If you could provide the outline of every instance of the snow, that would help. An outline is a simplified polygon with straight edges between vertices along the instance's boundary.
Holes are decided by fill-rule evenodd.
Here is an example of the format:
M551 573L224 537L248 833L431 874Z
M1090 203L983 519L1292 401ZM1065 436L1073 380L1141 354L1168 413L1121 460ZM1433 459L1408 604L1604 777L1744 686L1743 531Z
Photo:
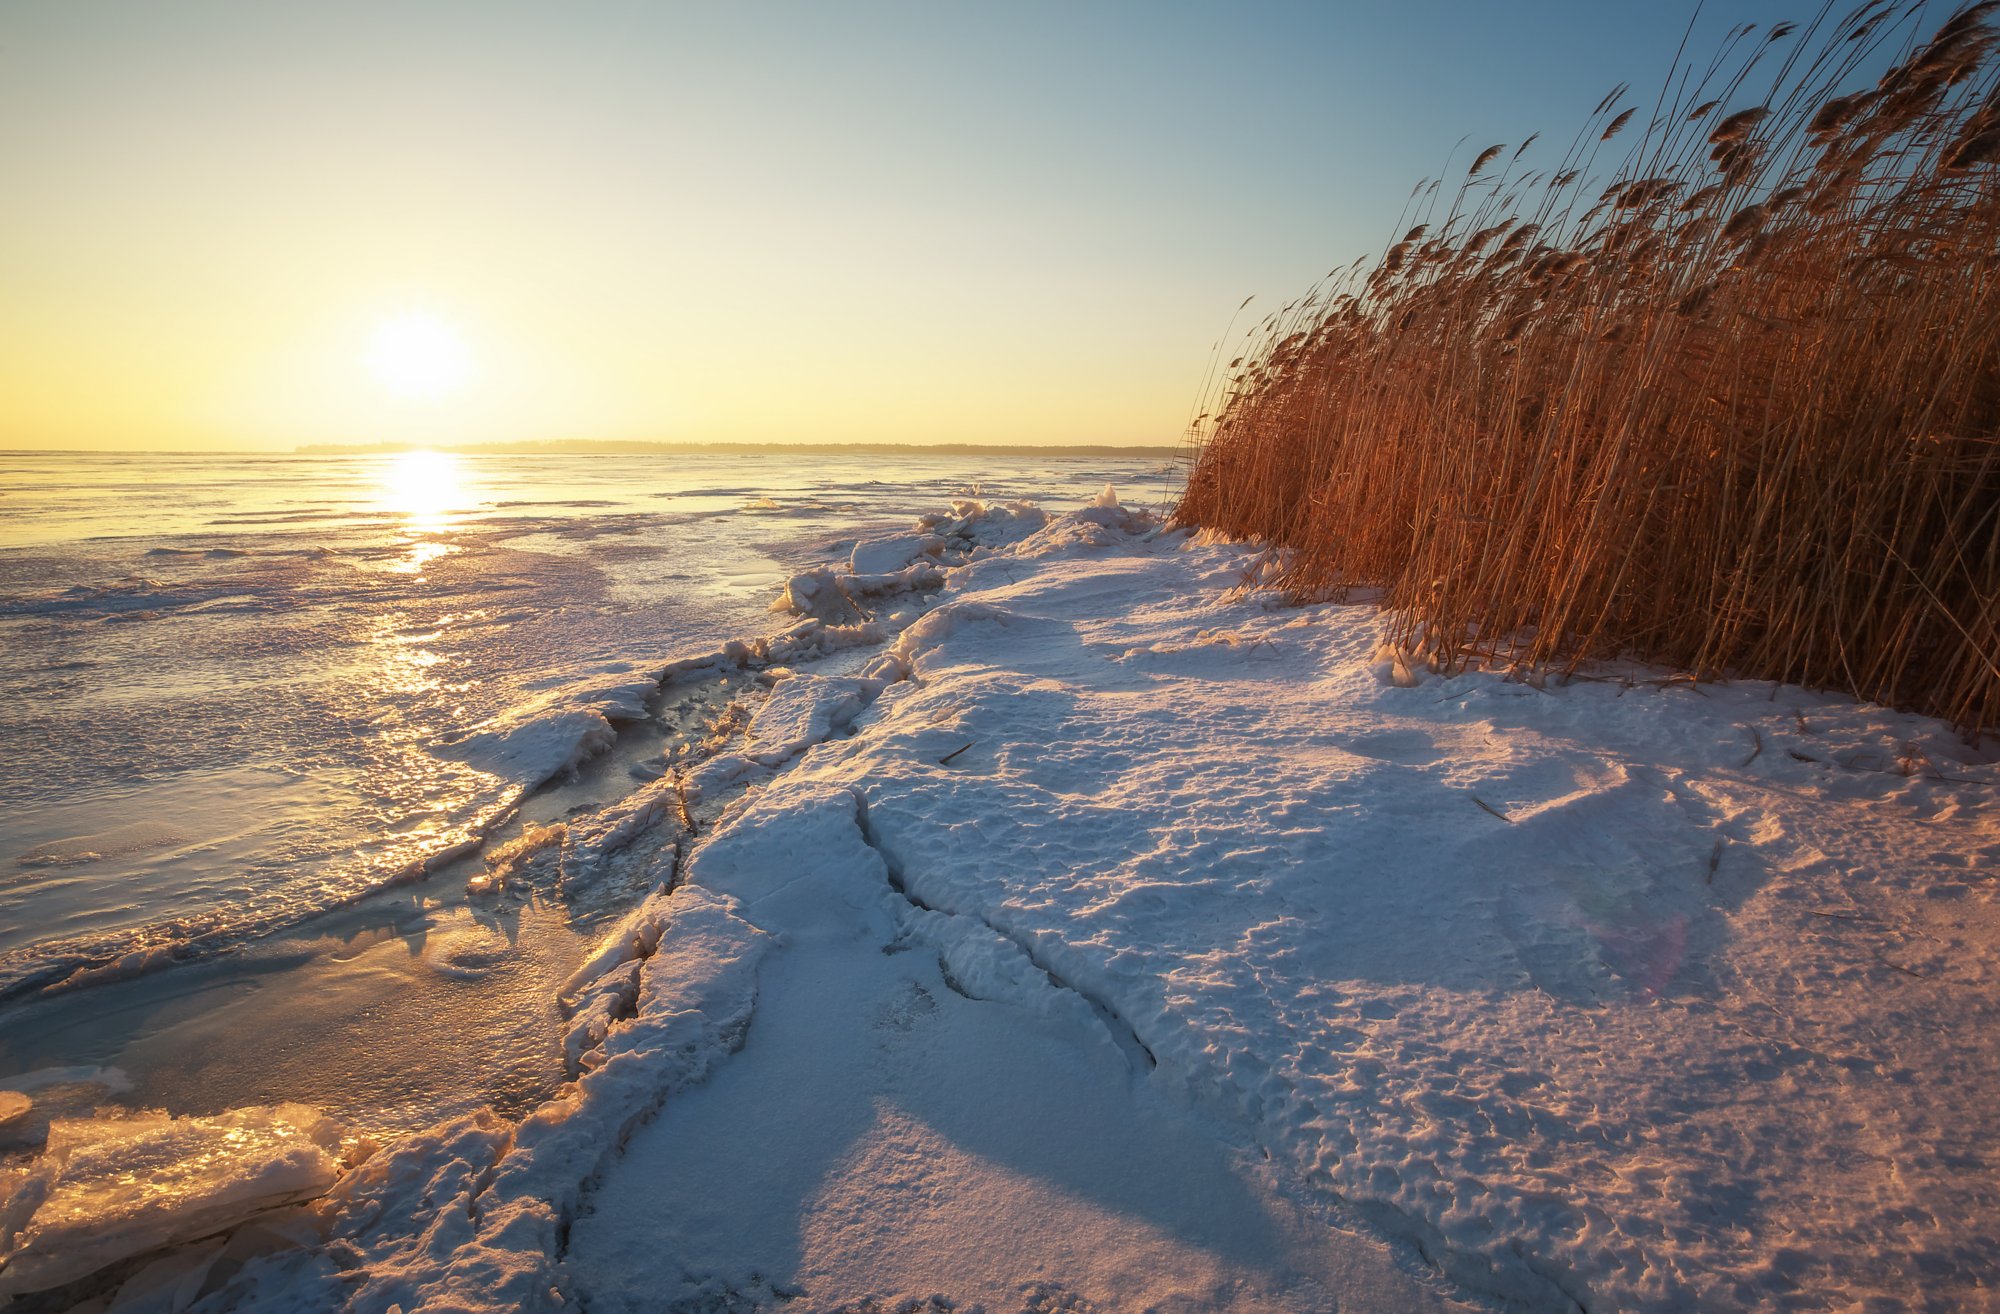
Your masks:
M1996 1062L2000 762L1935 722L1780 685L1701 685L1635 667L1534 684L1489 671L1442 676L1397 658L1372 607L1283 605L1256 548L1168 530L1109 491L1069 516L967 504L786 594L801 623L713 658L762 669L771 689L739 741L565 830L565 872L635 864L653 891L606 933L562 991L570 1085L517 1125L483 1112L405 1139L339 1180L320 1207L326 1242L252 1259L200 1309L544 1309L1408 1310L1494 1301L1545 1310L1976 1307L2000 1279L2000 1074ZM797 669L817 656L895 634L855 675ZM901 572L870 570L924 538Z
M572 1234L566 1262L579 1296L595 1311L741 1307L778 1302L813 1310L914 1307L940 1292L962 1309L1233 1308L1275 1311L1332 1308L1334 1291L1363 1306L1416 1310L1450 1306L1377 1247L1327 1245L1328 1229L1239 1171L1245 1158L1140 1086L1126 1057L1082 1000L1036 973L1005 982L1006 999L1032 998L1033 1010L967 996L984 992L942 969L864 832L858 797L821 786L757 800L694 859L687 879L731 892L783 944L760 973L758 1008L743 1052L638 1132L598 1186ZM662 1184L692 1185L662 1210Z
M1543 1307L1660 1309L1896 1299L1920 1283L1943 1300L1968 1299L2000 1270L1994 1215L1994 866L2000 850L1994 767L1936 723L1784 688L1579 681L1549 690L1478 672L1452 678L1380 669L1381 623L1369 608L1282 609L1237 588L1258 562L1241 547L1153 541L1107 506L1066 518L1018 550L957 571L944 601L896 644L911 679L889 688L848 740L772 784L760 805L837 782L865 796L871 833L913 898L941 913L985 924L1125 1026L1160 1065L1147 1082L1241 1132L1285 1167L1300 1198L1344 1205L1471 1288Z
M2000 858L1995 765L1937 723L1765 683L1693 688L1646 670L1544 688L1477 671L1447 679L1383 658L1381 619L1368 607L1285 608L1240 585L1262 574L1255 552L1161 535L1104 498L1019 547L956 571L939 605L906 630L878 671L902 672L845 740L819 748L762 792L755 810L821 817L828 784L854 791L886 868L924 910L908 919L963 990L1020 1006L1055 978L1159 1065L1142 1083L1270 1153L1289 1195L1404 1240L1465 1288L1541 1308L1838 1307L1926 1290L1945 1303L1969 1300L2000 1271L1994 1216L1994 915L1987 876Z

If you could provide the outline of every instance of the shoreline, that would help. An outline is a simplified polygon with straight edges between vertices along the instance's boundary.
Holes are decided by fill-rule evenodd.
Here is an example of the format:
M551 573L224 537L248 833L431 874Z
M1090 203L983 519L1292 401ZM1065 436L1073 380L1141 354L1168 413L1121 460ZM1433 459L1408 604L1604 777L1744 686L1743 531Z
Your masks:
M942 592L896 609L893 643L860 666L781 675L740 744L602 814L583 851L644 835L661 887L597 944L564 989L570 1085L515 1125L478 1113L397 1141L342 1177L312 1216L316 1240L208 1271L217 1295L355 1308L539 1308L583 1293L601 1304L712 1300L1029 1299L920 1165L936 1158L999 1210L1072 1210L1095 1255L1034 1239L1052 1308L1114 1308L1146 1264L1225 1309L1348 1307L1460 1307L1467 1297L1644 1309L1760 1303L1805 1286L1831 1305L1993 1274L2000 1257L1975 1220L1991 1213L1996 1079L1975 1060L1993 1017L1997 764L1932 721L1783 686L1573 682L1541 689L1489 673L1412 672L1382 648L1380 617L1367 605L1292 607L1259 590L1254 550L1161 527L1106 499L945 569L925 560L929 529L857 546L849 571L803 571L785 593L820 626L867 625L862 604L934 574ZM1075 1108L1131 1107L1132 1134L1215 1153L1233 1205L1205 1223L1154 1201L1139 1170L1083 1156L1077 1177L1048 1155L1071 1122L951 1124L949 1109L1010 1078L997 1069L956 1093L935 1062L990 1025L997 1048L1080 1064ZM691 1148L760 1135L735 1109L792 1110L762 1133L812 1147L824 1105L845 1110L819 1171L746 1185ZM873 1016L851 1042L893 1057L857 1066L818 1034ZM445 1240L423 1199L475 1200L469 1225ZM805 1107L781 1098L800 1070L821 1074ZM788 1156L755 1142L738 1174ZM1206 1232L1283 1214L1277 1231Z
M595 873L589 890L549 869L492 899L466 888L481 881L491 853L539 826L560 825L580 811L614 812L659 782L662 750L684 755L702 740L712 721L793 663L835 670L852 654L886 639L874 623L851 624L856 615L786 614L783 592L768 608L784 622L768 633L736 637L639 672L576 679L477 725L436 752L487 764L506 796L463 824L471 833L371 885L277 923L231 928L102 960L55 962L0 991L21 1073L0 1080L0 1090L46 1089L46 1073L78 1068L98 1075L61 1084L45 1112L86 1114L105 1090L143 1097L188 1115L214 1115L232 1107L286 1100L311 1102L372 1135L401 1134L468 1107L429 1081L428 1095L376 1107L356 1106L341 1080L328 1081L296 1059L262 1071L270 1038L253 1017L276 1011L346 1031L318 996L333 995L345 1009L405 1015L410 1037L386 1036L391 1052L421 1062L438 1025L400 996L417 994L443 1013L519 1031L523 1019L466 1005L451 985L500 989L499 962L435 966L426 937L476 937L481 929L505 933L507 968L536 959L544 1028L561 1031L554 998L602 925L643 894L644 873ZM555 1035L515 1041L517 1073L494 1102L516 1115L548 1097L563 1078ZM944 577L928 557L901 573L856 582L856 599L907 622ZM120 1058L131 1049L178 1068L177 1050L200 1049L202 1069L166 1081ZM370 1053L369 1066L383 1071L363 1089L389 1090L394 1060ZM392 981L372 989L356 978L356 967ZM793 578L831 580L836 572L809 566ZM744 782L723 780L710 787L724 799ZM235 1038L226 1021L236 1014L252 1039ZM195 1000L225 1000L208 1018ZM517 939L525 929L538 944L532 955ZM103 1027L99 1015L140 1022ZM621 875L642 882L637 889L618 886ZM94 1033L80 1052L77 1034Z

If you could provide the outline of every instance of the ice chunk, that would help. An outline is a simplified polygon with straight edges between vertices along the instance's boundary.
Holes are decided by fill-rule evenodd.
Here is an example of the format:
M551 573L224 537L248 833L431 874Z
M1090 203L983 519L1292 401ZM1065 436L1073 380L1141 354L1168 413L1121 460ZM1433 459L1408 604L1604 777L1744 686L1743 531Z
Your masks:
M631 1014L637 999L641 963L633 961L620 970L609 972L590 983L573 1004L563 1038L566 1075L573 1079L589 1068L601 1065L603 1044L614 1024Z
M857 543L850 556L850 570L857 575L894 573L923 557L937 557L944 549L944 540L934 534L919 532L874 539Z
M658 690L660 676L619 680L578 689L559 688L480 724L472 733L441 749L441 753L507 780L532 787L606 750L615 740L614 726L642 719L647 715L647 699Z
M30 1216L7 1219L9 1235L0 1238L0 1295L40 1291L77 1279L130 1256L214 1234L261 1211L319 1196L340 1174L340 1127L309 1106L283 1104L239 1109L208 1117L173 1118L164 1114L53 1120L45 1153L32 1164L11 1197L37 1199Z
M604 750L615 741L615 733L605 716L596 708L571 708L550 711L537 708L532 712L499 717L479 731L441 750L444 755L461 760L499 777L528 785L538 784Z
M842 576L827 568L816 568L792 576L772 607L772 611L785 611L819 620L838 623L863 619L861 610L847 595L841 584Z
M752 718L746 733L749 757L773 766L824 740L850 723L878 688L872 681L797 673L780 681Z
M0 1091L0 1137L9 1134L27 1119L32 1110L32 1102L26 1095L13 1091Z
M333 1192L331 1233L350 1263L335 1294L289 1297L258 1308L418 1309L476 1311L550 1310L575 1307L560 1297L564 1240L589 1183L598 1179L639 1122L653 1115L668 1097L705 1079L713 1067L744 1042L757 999L757 972L770 937L743 919L736 901L685 885L641 905L654 927L654 950L639 963L630 995L621 981L585 1000L586 1009L601 999L567 1053L580 1078L511 1129L487 1111L406 1139L343 1181Z
M88 1065L37 1069L0 1082L0 1089L32 1095L35 1091L71 1085L89 1085L99 1087L110 1093L122 1093L131 1090L131 1081L120 1068Z
M1013 501L1000 506L975 499L953 500L950 514L932 514L919 519L918 528L934 532L948 539L946 554L948 560L955 551L961 555L978 547L997 548L1019 541L1048 523L1049 515L1033 502Z
M606 877L614 872L613 859L650 837L670 851L688 831L683 777L676 774L661 776L593 814L575 817L567 826L567 840L561 850L559 887L565 898L576 900L594 893Z
M561 850L568 836L568 827L562 823L544 826L527 825L520 836L490 850L484 857L485 871L470 878L467 884L468 893L477 895L496 893L505 889L544 852L551 849Z
M691 804L703 801L711 801L726 794L748 779L759 774L762 764L751 758L737 753L719 753L686 772L682 779L685 799Z
M866 619L865 601L938 587L944 578L938 563L927 557L921 557L894 571L860 574L841 573L822 567L790 577L783 592L772 605L772 611L789 612L834 625Z

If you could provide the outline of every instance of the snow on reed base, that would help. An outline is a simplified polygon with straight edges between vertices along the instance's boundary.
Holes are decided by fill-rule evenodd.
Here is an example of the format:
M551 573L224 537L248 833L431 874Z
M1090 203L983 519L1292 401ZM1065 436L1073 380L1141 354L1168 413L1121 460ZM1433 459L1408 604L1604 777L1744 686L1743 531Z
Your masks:
M1394 627L1373 606L1292 606L1254 583L1267 558L1246 546L1161 528L1107 499L946 573L942 598L855 678L804 682L767 728L797 756L698 838L678 874L613 933L571 984L577 1082L516 1128L482 1115L408 1139L342 1180L323 1207L329 1246L251 1262L201 1309L479 1309L631 1305L623 1277L717 1273L740 1256L613 1244L617 1237L675 1237L720 1194L713 1182L658 1174L662 1142L634 1131L757 1042L763 982L835 1001L866 994L838 979L843 944L860 975L888 970L868 927L894 922L898 948L924 947L950 989L1049 1023L1099 1028L1136 1106L1161 1099L1200 1114L1284 1200L1386 1237L1451 1281L1543 1309L1974 1307L2000 1280L2000 1069L1996 1064L2000 764L1969 749L1944 722L1774 684L1693 687L1646 667L1538 687L1488 671L1433 675L1383 652ZM908 1183L836 1174L845 1218L910 1217ZM927 1232L948 1272L991 1270L993 1235L967 1228ZM1178 1292L1189 1309L1260 1308L1239 1285ZM765 1217L773 1253L797 1255L811 1217ZM1399 1308L1384 1286L1337 1291L1339 1308ZM1062 1308L1121 1308L1120 1293L1070 1286ZM988 1160L1034 1163L1035 1155L981 1126ZM770 1299L818 1301L762 1269Z
M1241 590L1259 558L1237 546L1138 545L1118 530L1074 519L952 577L947 601L906 632L894 652L911 677L885 690L852 739L815 750L762 801L842 781L865 797L870 835L915 901L989 925L1131 1032L1159 1066L1149 1077L1251 1137L1296 1174L1297 1188L1411 1240L1453 1278L1547 1308L1838 1308L1925 1292L1943 1308L1967 1303L1999 1279L1995 1025L2000 769L1968 757L1947 725L1790 688L1581 681L1545 690L1482 672L1398 682L1380 652L1387 625L1372 607L1272 608L1273 595Z
M1393 642L1449 669L1466 660L1530 662L1630 654L1706 675L1727 671L1843 690L1979 728L2000 724L2000 81L1989 3L1961 9L1936 29L1940 6L1874 0L1844 17L1733 31L1726 48L1656 99L1613 92L1552 168L1526 147L1481 150L1468 172L1418 186L1406 231L1371 268L1358 261L1233 345L1196 430L1197 453L1181 519L1294 547L1287 582L1302 596L1332 596L1349 585L1381 586L1398 615Z

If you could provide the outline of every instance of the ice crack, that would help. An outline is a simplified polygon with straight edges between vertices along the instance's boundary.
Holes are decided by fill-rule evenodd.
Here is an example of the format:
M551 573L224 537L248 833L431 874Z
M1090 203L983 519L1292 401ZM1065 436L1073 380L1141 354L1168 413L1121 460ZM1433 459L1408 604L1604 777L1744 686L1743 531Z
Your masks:
M1529 1253L1519 1241L1508 1246L1513 1262L1457 1246L1438 1226L1390 1201L1351 1198L1321 1179L1316 1188L1382 1235L1412 1245L1424 1262L1449 1281L1531 1309L1591 1314L1600 1307L1575 1274ZM873 822L866 793L850 785L859 836L881 859L889 888L912 907L935 916L970 920L1016 948L1055 987L1083 1001L1131 1063L1134 1073L1147 1074L1158 1067L1158 1056L1108 1000L1078 985L1053 968L1033 941L977 912L935 905L914 891L904 868ZM948 987L967 997L978 997L941 958L940 967ZM1261 1136L1256 1140L1268 1159L1274 1155Z
M1090 1009L1137 1071L1150 1072L1158 1067L1157 1056L1136 1031L1107 1000L1077 985L1057 971L1027 938L998 925L975 910L968 912L935 906L913 892L899 861L882 841L871 820L867 797L859 788L848 787L856 808L856 823L863 841L881 858L890 888L915 908L944 917L967 917L1014 946L1054 987L1080 998ZM946 971L947 983L963 995L970 993Z

